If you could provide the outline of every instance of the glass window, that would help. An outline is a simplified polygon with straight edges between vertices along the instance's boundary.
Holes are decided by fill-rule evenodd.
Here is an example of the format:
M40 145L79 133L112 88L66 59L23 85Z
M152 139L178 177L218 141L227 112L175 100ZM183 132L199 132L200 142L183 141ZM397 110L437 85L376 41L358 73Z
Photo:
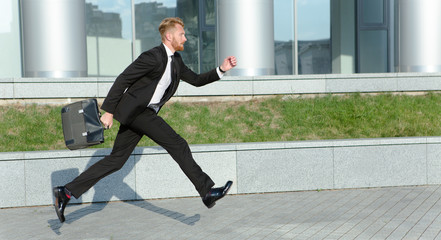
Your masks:
M208 69L214 67L215 63L215 6L213 0L134 0L134 18L135 40L132 39L132 0L86 0L86 23L88 54L88 68L89 76L115 76L119 74L141 53L161 44L161 38L158 31L159 24L165 18L178 16L184 20L187 40L184 50L181 54L184 61L188 67L197 73L201 69ZM201 5L203 11L199 12Z
M216 67L215 65L216 55L216 50L215 41L216 37L215 30L216 16L215 9L215 5L213 0L200 0L198 4L202 4L203 11L200 11L200 19L203 19L200 29L200 34L201 36L199 46L200 44L200 72L206 72Z
M131 0L86 0L86 26L87 44L88 76L115 76L119 74L131 63L132 58L131 4Z
M0 45L2 49L0 56L0 77L21 77L21 71L22 73L21 64L20 25L19 18L19 6L18 1L12 0L2 1L2 7L0 7Z
M389 58L389 39L388 35L390 34L388 23L389 24L388 20L389 16L387 11L388 7L385 0L358 0L358 9L357 11L359 15L357 24L358 32L357 38L358 42L358 72L363 73L373 73L388 72Z
M176 0L170 1L162 1L140 0L135 0L135 30L136 40L140 45L140 49L136 49L136 54L139 55L140 53L148 50L159 45L161 42L161 38L159 34L158 29L160 23L164 18L176 16Z
M177 16L184 20L187 41L184 45L184 50L181 55L185 64L191 69L196 72L199 72L199 58L200 52L199 41L200 37L199 20L199 0L177 0Z
M211 0L204 0L204 5L205 17L204 15L205 21L205 25L215 26L215 20L216 19L215 12L215 1Z
M137 55L154 47L158 46L161 42L161 38L158 31L158 27L161 21L167 17L179 17L184 21L187 41L184 46L184 51L180 53L186 65L195 72L199 72L200 64L204 64L205 61L199 61L200 57L204 58L210 51L200 56L201 49L214 44L214 38L207 38L211 43L207 42L200 46L201 37L199 21L199 7L202 3L201 0L158 0L154 1L150 0L135 0L135 20L136 46L140 45L140 48L135 50ZM205 19L206 23L214 23L214 5L213 1L208 1L209 3L205 5L206 12ZM215 59L213 55L210 66L213 65Z
M331 60L330 37L330 0L297 0L297 17L298 63L298 70L299 74L320 74L331 73Z
M202 46L201 67L201 72L206 72L216 67L215 64L215 32L213 31L206 31L202 32L202 41L203 45Z
M278 0L274 2L274 23L275 65L275 73L278 75L288 75L293 74L293 50L294 28L294 18L293 14L294 8L292 0Z
M362 20L364 24L383 24L384 20L384 4L383 0L363 0L361 1L362 7Z
M387 52L387 31L383 30L372 30L368 31L366 30L360 32L359 53L359 60L360 72L365 73L374 73L387 72L387 61L388 57Z

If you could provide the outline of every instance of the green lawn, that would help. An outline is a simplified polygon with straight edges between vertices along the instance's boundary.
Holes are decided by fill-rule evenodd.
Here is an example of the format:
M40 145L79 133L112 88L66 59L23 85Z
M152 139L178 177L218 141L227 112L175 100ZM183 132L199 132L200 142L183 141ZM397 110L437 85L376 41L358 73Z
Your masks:
M191 144L282 141L328 139L365 138L419 136L441 136L441 94L435 93L430 93L425 95L416 96L383 94L373 96L356 94L344 95L329 95L324 97L308 98L297 98L288 96L260 99L242 102L192 103L174 103L168 104L161 110L160 115L182 136ZM66 149L62 133L60 112L61 106L27 105L0 106L0 152ZM118 126L117 121L113 128L105 132L106 143L96 147L111 147L117 132ZM155 145L152 141L144 137L138 146L150 146Z

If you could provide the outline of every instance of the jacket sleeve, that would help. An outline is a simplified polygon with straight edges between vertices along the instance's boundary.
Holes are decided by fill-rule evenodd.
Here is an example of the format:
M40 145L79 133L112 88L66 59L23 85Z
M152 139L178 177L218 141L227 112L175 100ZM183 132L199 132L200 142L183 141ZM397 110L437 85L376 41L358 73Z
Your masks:
M217 75L216 69L213 69L205 73L199 74L194 73L193 71L183 64L181 67L181 71L180 76L181 80L182 80L194 86L199 87L211 83L220 79L218 73Z
M115 110L125 91L137 81L144 76L150 72L154 69L158 62L155 56L152 52L148 51L143 53L121 73L116 79L109 91L101 107L105 111L113 114Z

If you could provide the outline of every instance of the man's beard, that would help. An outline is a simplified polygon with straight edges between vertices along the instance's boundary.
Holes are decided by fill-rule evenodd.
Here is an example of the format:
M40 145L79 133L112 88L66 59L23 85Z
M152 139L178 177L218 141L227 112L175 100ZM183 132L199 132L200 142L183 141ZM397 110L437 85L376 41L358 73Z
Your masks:
M177 51L183 51L184 49L184 48L183 44L179 44L178 42L174 41L173 40L172 45L176 52Z

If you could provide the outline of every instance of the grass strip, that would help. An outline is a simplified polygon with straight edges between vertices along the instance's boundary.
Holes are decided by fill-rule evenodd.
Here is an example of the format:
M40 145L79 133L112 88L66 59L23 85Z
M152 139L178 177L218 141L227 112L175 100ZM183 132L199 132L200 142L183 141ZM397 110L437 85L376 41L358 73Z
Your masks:
M384 94L373 95L349 94L345 95L328 95L324 97L306 98L298 98L287 96L281 96L242 102L184 103L179 102L169 103L161 110L160 115L183 137L191 144L253 142L331 139L430 136L441 136L441 94L433 93L417 96ZM66 149L64 142L61 124L61 106L35 105L8 105L0 107L0 152L28 151ZM111 148L115 139L119 125L116 121L112 129L105 131L106 142L96 148ZM137 146L151 146L157 145L145 136Z

